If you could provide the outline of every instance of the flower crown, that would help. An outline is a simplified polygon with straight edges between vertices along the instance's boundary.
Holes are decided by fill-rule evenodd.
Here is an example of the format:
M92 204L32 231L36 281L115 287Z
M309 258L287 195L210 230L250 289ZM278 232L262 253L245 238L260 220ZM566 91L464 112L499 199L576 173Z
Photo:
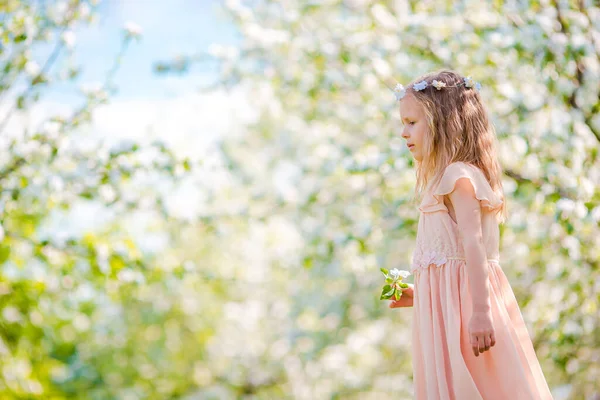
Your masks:
M474 81L470 76L466 76L468 77L463 78L463 82L457 84L452 86L448 86L445 82L434 80L431 82L431 86L435 87L437 90L441 90L443 88L447 88L464 86L467 88L475 88L475 90L479 92L481 88L481 83ZM407 89L403 85L398 83L393 90L397 101L400 101L406 94ZM412 85L412 90L419 91L423 90L429 86L429 83L424 80L419 82Z

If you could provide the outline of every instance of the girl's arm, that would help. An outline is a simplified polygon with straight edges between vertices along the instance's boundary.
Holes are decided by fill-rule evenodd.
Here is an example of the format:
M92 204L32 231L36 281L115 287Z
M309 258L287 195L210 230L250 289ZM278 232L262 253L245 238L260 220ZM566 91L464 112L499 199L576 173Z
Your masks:
M462 235L465 255L469 286L472 300L473 312L487 312L491 310L487 259L485 247L483 241L481 221L481 210L479 201L475 196L475 192L473 186L468 178L462 178L456 181L455 190L450 193L449 197L455 211L457 223Z
M467 178L461 178L456 181L455 189L449 194L456 216L457 222L463 241L468 279L472 303L472 314L468 324L469 339L474 354L477 358L480 354L491 349L495 344L495 333L492 319L489 280L488 263L483 239L481 221L481 210L479 201L476 197L471 181Z

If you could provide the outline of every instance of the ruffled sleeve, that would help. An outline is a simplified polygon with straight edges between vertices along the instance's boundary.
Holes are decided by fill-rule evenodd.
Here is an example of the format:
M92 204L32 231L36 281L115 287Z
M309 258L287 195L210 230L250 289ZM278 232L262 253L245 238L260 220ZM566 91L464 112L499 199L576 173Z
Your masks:
M443 196L449 194L454 190L456 182L462 178L468 178L474 189L476 198L480 201L481 206L491 210L495 210L502 206L503 200L501 196L493 190L481 170L474 166L466 163L457 162L449 165L445 170L440 182L433 189L425 194L418 210L424 212L434 212L447 210L443 200Z

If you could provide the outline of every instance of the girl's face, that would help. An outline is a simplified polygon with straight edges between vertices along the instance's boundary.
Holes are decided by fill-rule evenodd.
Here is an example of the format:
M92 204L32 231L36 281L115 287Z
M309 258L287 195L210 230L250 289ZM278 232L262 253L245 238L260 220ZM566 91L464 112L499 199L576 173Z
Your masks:
M427 122L425 113L422 105L417 102L413 95L407 94L400 102L400 112L402 123L405 125L401 136L406 139L408 148L416 161L422 161L424 153L423 142L429 128Z

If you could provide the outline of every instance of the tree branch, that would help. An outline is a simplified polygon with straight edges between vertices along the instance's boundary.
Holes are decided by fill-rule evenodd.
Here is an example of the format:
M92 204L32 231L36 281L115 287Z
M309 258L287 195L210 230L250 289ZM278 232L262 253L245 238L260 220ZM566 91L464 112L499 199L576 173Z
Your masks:
M58 40L51 54L44 64L41 70L32 80L29 85L22 93L19 97L25 98L32 91L34 86L34 82L42 76L47 73L56 60L63 46L62 37L61 39L62 34L66 31L68 24L74 13L73 5L69 9L69 16L65 19L66 23L65 24L60 31ZM5 127L10 119L15 110L17 106L15 102L5 116L3 120L0 124L0 133L4 131ZM8 93L7 89L4 93ZM0 101L2 100L0 97Z
M23 165L26 161L26 159L22 157L18 157L20 158L15 159L13 163L7 168L4 171L0 172L0 182L5 179L11 174Z
M535 186L540 187L545 183L539 180L532 180L524 177L520 174L512 170L508 169L504 171L505 175L515 180L520 184L530 184ZM558 188L558 194L563 198L569 198L571 197L568 192L561 188Z
M578 92L584 85L584 80L585 66L580 57L578 57L576 52L570 51L571 54L576 63L576 77L575 75L576 86L568 100L569 105L574 109L581 111L584 117L584 120L598 141L600 142L600 129L597 129L593 124L593 116L600 108L600 92L597 96L599 100L592 108L592 109L589 113L584 111L577 103L576 98ZM557 1L553 0L552 4L556 10L557 14L556 18L560 26L560 31L568 37L570 33L562 14L561 9ZM592 22L583 5L579 1L579 11L587 17L590 26L593 26ZM591 41L595 48L597 48L594 36L591 34ZM595 53L599 61L600 61L600 53Z

